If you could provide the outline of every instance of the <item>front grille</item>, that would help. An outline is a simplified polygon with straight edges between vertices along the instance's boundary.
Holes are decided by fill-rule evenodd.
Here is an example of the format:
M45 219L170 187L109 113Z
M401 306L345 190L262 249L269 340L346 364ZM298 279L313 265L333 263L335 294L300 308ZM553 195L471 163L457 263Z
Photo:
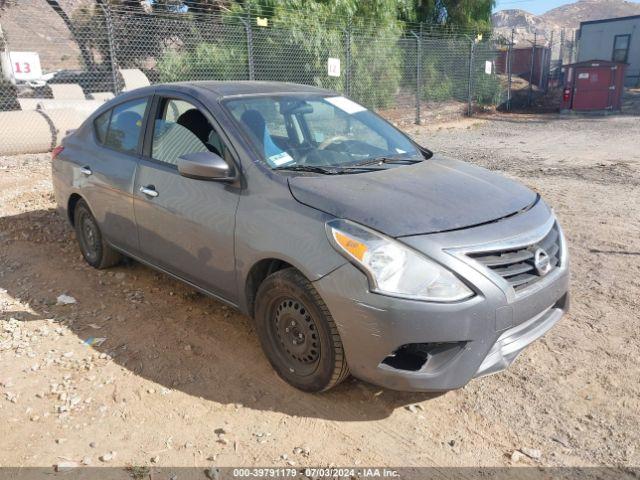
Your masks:
M526 288L550 273L560 265L560 233L556 223L544 238L538 242L527 246L515 249L487 251L480 253L468 253L469 256L505 279L507 283L513 287L516 292ZM538 249L543 249L549 257L551 269L545 273L540 272L535 264L535 256Z

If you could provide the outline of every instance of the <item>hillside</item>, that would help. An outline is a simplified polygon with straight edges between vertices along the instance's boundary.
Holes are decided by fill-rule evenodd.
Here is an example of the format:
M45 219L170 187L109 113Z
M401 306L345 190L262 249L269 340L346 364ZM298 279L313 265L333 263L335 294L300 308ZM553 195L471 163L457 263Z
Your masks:
M73 40L68 29L62 20L44 0L9 0L4 8L0 8L0 25L11 50L18 51L39 51L42 67L45 72L63 68L75 69L81 66L79 51L77 45ZM86 0L61 0L60 4L67 13L72 16L77 12L79 7L91 3Z
M543 22L562 28L579 28L580 22L607 18L622 17L640 14L640 3L636 3L623 0L581 0L576 3L565 5L551 10L540 16Z
M516 40L522 40L529 39L536 31L543 37L549 39L552 31L559 35L559 31L564 28L570 30L579 29L580 22L607 18L620 17L640 14L640 3L634 3L623 0L580 0L580 1L561 6L551 10L542 15L537 16L523 10L516 9L504 10L495 13L492 18L495 30L499 34L509 37L512 29L516 29Z

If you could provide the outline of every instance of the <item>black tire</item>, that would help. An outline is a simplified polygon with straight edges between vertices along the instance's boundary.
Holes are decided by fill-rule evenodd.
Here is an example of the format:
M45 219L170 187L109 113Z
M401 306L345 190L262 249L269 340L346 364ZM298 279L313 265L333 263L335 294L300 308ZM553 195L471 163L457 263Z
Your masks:
M100 269L108 268L117 264L122 260L122 256L105 242L98 225L88 206L84 200L79 200L75 206L74 215L74 225L81 252L87 263L95 268Z
M289 384L303 391L312 392L326 391L337 385L349 376L349 371L340 337L335 323L326 305L311 283L297 269L289 268L273 273L263 281L258 290L255 311L256 328L265 354L278 375Z

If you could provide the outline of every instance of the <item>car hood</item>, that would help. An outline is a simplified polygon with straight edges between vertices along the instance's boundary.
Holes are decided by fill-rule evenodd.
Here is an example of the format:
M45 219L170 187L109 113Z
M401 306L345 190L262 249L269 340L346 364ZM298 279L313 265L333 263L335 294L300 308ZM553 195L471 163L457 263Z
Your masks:
M304 204L339 218L348 219L394 237L443 232L487 223L513 214L529 207L537 201L537 195L519 183L487 170L467 163L436 156L423 162L407 166L393 166L384 170L359 174L315 176L297 176L289 178L290 189L295 199Z

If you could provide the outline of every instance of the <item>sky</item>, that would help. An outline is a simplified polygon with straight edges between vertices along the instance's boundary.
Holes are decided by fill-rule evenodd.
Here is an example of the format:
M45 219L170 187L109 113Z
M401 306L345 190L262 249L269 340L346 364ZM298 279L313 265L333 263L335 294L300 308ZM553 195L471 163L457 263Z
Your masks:
M562 0L497 0L497 5L495 11L507 9L521 9L537 15L544 13L549 10L568 3L574 3L574 1ZM636 3L640 3L640 0L630 0Z

